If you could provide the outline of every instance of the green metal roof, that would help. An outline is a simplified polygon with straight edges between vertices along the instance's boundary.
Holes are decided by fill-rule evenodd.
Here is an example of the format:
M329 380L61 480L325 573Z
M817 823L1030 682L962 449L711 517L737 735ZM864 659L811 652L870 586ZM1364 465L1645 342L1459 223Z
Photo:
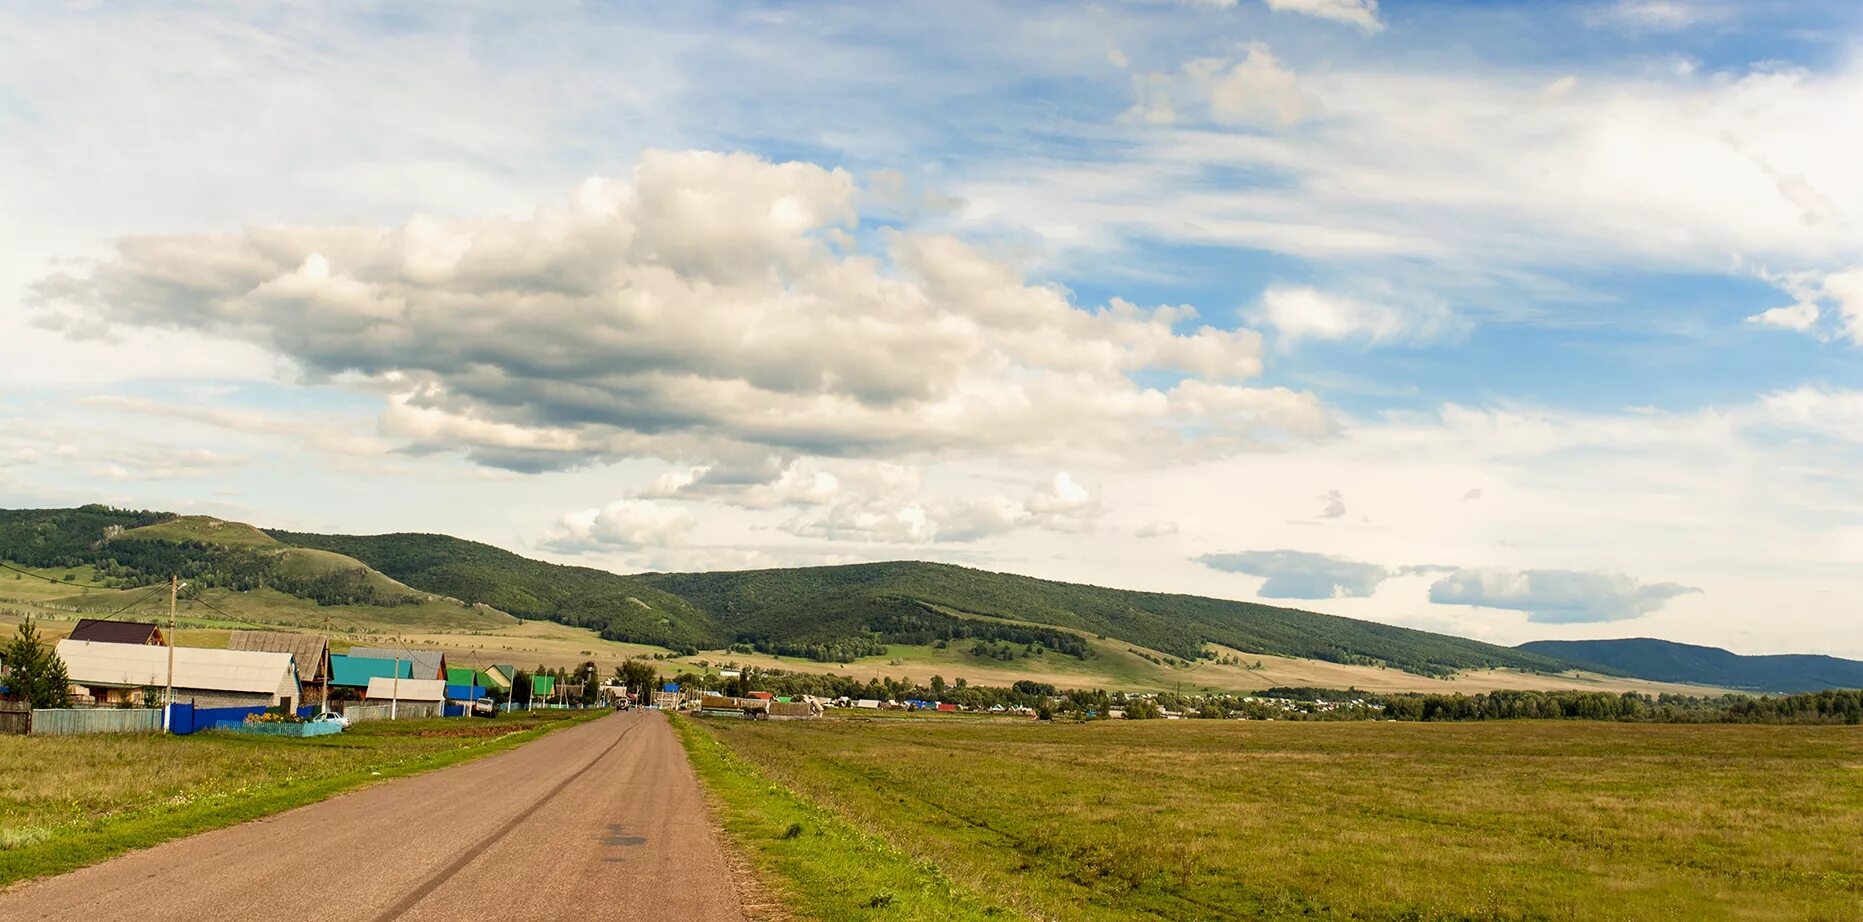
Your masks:
M396 678L396 661L366 658L337 654L331 656L331 685L366 688L371 677ZM413 663L404 660L399 663L399 678L413 678Z

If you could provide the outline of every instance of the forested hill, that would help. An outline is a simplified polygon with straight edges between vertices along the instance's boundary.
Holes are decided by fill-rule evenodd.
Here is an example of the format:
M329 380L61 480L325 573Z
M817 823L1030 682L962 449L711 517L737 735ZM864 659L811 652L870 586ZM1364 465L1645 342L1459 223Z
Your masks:
M1537 652L1293 609L1183 595L1105 589L932 563L898 562L758 571L627 575L537 561L485 544L434 534L347 536L270 531L210 518L89 506L73 509L0 511L0 559L30 566L96 566L112 586L140 585L177 572L201 585L236 591L279 589L327 604L400 605L413 591L481 603L523 618L551 620L591 628L609 639L654 644L685 652L739 645L777 654L837 662L884 652L884 645L963 641L1039 646L1063 655L1090 656L1088 639L1098 636L1190 660L1213 655L1206 643L1254 653L1396 668L1429 676L1491 666L1560 673L1573 665Z
M375 569L415 588L487 605L521 618L555 621L594 629L607 639L655 644L684 651L721 647L730 642L729 635L704 612L683 599L639 579L593 568L559 565L527 558L487 544L434 534L404 533L369 536L331 535L270 531L269 535L286 544L330 551L359 559Z
M1112 590L930 563L898 562L774 570L627 576L531 560L487 545L438 535L336 536L271 531L281 542L345 553L415 588L488 604L521 617L548 619L594 627L610 638L680 647L743 644L773 653L839 661L879 652L879 644L964 639L1040 644L1064 653L1085 651L1077 631L1109 637L1192 661L1209 641L1249 652L1378 665L1438 676L1464 669L1497 666L1558 672L1572 667L1555 659L1465 639L1285 608L1180 595Z
M1813 654L1741 655L1723 649L1647 638L1611 640L1537 641L1522 644L1518 649L1653 680L1692 683L1760 691L1790 693L1815 691L1832 688L1863 688L1863 662Z

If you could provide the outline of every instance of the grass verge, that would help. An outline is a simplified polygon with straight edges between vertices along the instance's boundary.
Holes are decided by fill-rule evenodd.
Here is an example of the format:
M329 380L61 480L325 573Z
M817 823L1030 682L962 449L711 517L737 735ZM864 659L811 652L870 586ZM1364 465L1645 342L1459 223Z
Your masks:
M1032 721L829 721L717 721L702 729L757 791L778 784L765 798L802 800L931 868L955 890L983 894L1026 916L1075 920L1171 919L1540 920L1642 919L1863 920L1863 734L1850 727L1694 726L1531 721L1462 724L1157 721L1051 724ZM783 855L779 876L809 881L809 863L841 859L800 849ZM776 817L748 834L753 843L771 834Z
M674 716L671 721L699 778L705 786L725 832L748 857L784 904L800 917L830 921L847 919L954 920L1012 919L1021 917L957 886L930 864L921 862L768 779L691 718Z
M541 712L502 716L495 721L452 719L365 723L337 736L291 739L211 732L185 737L118 735L67 737L0 736L0 888L73 870L125 852L302 806L363 785L445 767L517 746L550 732L608 712Z

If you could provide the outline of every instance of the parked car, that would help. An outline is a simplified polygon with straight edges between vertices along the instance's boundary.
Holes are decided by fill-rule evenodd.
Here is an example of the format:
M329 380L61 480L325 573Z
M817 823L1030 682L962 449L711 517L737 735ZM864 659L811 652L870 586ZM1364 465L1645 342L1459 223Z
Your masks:
M339 713L331 711L324 711L310 719L312 723L334 722L340 727L347 728L350 724L349 718Z
M472 715L491 717L497 715L498 707L495 701L489 697L480 697L472 704Z

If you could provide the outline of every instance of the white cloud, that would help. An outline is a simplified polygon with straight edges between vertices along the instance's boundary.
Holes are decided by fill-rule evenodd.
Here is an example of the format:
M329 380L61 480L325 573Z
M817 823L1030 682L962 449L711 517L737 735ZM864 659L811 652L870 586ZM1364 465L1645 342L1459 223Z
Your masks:
M1335 489L1327 491L1319 497L1324 505L1318 518L1325 519L1335 519L1344 517L1347 513L1347 509L1345 505L1341 491Z
M1385 567L1317 553L1285 549L1205 554L1195 559L1211 569L1266 578L1256 593L1263 598L1318 599L1371 596L1391 573Z
M1768 394L1760 400L1755 415L1758 422L1768 425L1788 427L1854 443L1863 443L1863 391L1826 389L1807 386Z
M665 547L682 543L697 524L690 511L642 500L619 500L600 507L589 508L564 514L543 542L546 547L564 553L584 553L609 550L628 550Z
M1378 14L1378 0L1266 0L1268 6L1273 10L1299 13L1333 21L1357 26L1368 33L1378 32L1383 26Z
M1837 320L1845 337L1855 345L1863 346L1863 266L1828 272L1810 270L1769 277L1771 281L1794 298L1795 304L1770 309L1746 319L1750 322L1826 337L1818 322L1828 316Z
M1465 325L1439 305L1425 304L1407 308L1357 299L1301 286L1273 285L1263 294L1254 315L1257 321L1275 330L1283 347L1291 347L1304 340L1356 342L1367 345L1412 344L1428 342L1462 332Z
M1429 600L1439 604L1467 605L1527 612L1528 621L1554 624L1602 622L1634 619L1656 611L1673 598L1700 590L1674 583L1643 584L1623 574L1556 570L1510 570L1498 568L1461 569L1431 584Z
M1325 114L1267 134L1200 123L1133 132L1131 143L1096 161L1021 162L957 186L976 217L1019 224L1082 247L1113 247L1124 236L1250 248L1316 259L1398 259L1431 267L1415 276L1442 286L1488 281L1515 300L1535 294L1522 276L1556 267L1624 267L1726 273L1731 255L1744 267L1838 268L1863 261L1863 176L1849 165L1863 159L1863 124L1830 121L1829 113L1863 107L1863 66L1818 73L1770 65L1690 73L1496 69L1446 73L1346 64L1301 67L1299 86ZM1547 100L1544 90L1566 76L1579 77L1579 88Z
M1748 323L1770 326L1801 332L1807 332L1813 329L1820 318L1820 308L1816 303L1802 302L1791 305L1772 308L1746 318Z
M770 457L746 466L712 464L671 471L657 477L640 495L645 498L668 499L717 499L731 505L755 509L768 509L787 506L820 506L831 502L842 493L842 479L818 463L796 459L781 464L778 458Z
M1178 523L1168 520L1145 524L1133 530L1134 537L1142 539L1171 536L1179 533L1180 529Z
M1589 16L1594 25L1619 27L1635 32L1673 32L1726 19L1731 11L1721 4L1691 0L1618 0Z
M42 281L37 292L52 321L183 328L248 340L294 360L310 375L386 395L383 431L425 449L457 449L488 465L535 471L632 456L679 458L765 453L886 457L933 448L988 453L1129 454L1127 446L1232 452L1266 430L1322 435L1329 425L1312 395L1241 385L1261 371L1260 337L1249 331L1186 327L1195 313L1184 306L1142 307L1120 300L1089 309L948 235L893 233L887 260L833 254L819 235L857 223L852 179L844 172L735 154L649 152L627 181L592 180L579 187L569 208L544 208L530 218L450 221L419 217L400 227L256 227L239 234L126 238L109 258ZM1132 376L1148 370L1193 375L1169 387L1140 386Z
M999 494L942 496L926 495L915 471L899 470L911 476L895 476L885 486L854 491L819 515L795 518L783 527L792 534L843 541L916 544L972 542L1025 529L1036 529L1065 533L1079 533L1093 529L1104 510L1097 492L1081 484L1064 471L1020 498Z
M1125 114L1125 119L1155 125L1171 125L1193 105L1206 113L1209 121L1220 125L1282 129L1307 119L1317 108L1317 100L1302 88L1295 74L1280 63L1266 44L1250 43L1239 60L1211 57L1186 61L1178 74L1150 73L1134 75L1132 84L1135 103Z

